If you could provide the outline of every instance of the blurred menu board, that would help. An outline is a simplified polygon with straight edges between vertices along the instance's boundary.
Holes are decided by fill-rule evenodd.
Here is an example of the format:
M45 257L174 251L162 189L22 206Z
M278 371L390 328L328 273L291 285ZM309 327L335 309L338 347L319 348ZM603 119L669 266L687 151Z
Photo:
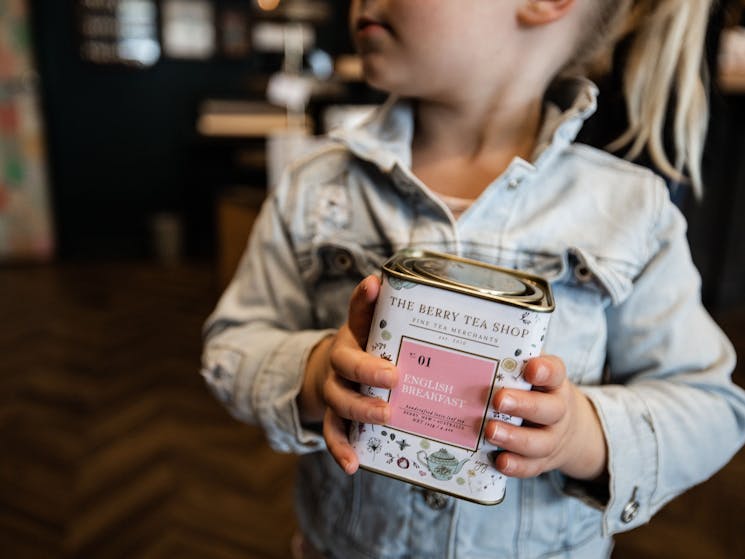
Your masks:
M197 59L207 59L213 56L216 50L216 36L214 7L211 1L205 0L163 0L162 8L164 52L166 56L174 58Z
M179 59L208 60L216 56L222 56L229 59L243 59L251 53L250 26L250 3L246 0L216 2L212 0L161 0L161 12L163 47L163 56Z
M157 23L157 8L155 0L79 0L77 8L81 56L88 61L99 64L121 64L144 67L150 66L156 63L161 54Z
M251 3L247 0L220 2L212 0L76 0L76 10L81 56L86 60L94 63L146 67L154 65L162 57L177 59L208 60L217 55L230 59L243 59L251 54L251 34L250 23Z

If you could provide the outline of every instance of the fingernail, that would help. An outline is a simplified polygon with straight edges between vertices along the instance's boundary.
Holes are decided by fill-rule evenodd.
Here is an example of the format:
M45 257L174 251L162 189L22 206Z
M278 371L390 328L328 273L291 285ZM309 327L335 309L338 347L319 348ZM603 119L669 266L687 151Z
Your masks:
M500 455L504 454L507 451L503 450L496 450L488 453L488 457L495 469L497 466L496 462ZM507 476L512 467L511 461L507 458L502 460L503 466L497 469Z
M375 376L375 382L377 387L387 388L392 387L394 380L394 373L392 369L388 367L376 371Z
M516 406L516 401L511 395L506 395L501 398L498 411L505 413L511 413L515 410Z
M549 374L548 367L544 364L539 364L536 369L533 376L535 384L539 384L548 380Z
M385 406L381 406L374 408L368 412L368 421L375 423L383 424L387 422L389 418L389 409L387 405Z
M489 459L492 464L492 465L496 465L496 462L498 458L501 454L505 452L504 450L495 450L497 451L492 451L487 454L488 459Z
M493 442L500 443L504 441L505 437L505 431L497 422L493 422L488 429L491 432L487 433L489 439Z

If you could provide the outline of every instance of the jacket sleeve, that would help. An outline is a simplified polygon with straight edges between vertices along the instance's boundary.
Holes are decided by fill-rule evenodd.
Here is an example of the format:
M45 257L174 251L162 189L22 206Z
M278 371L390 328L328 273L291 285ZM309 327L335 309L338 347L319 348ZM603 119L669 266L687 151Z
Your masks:
M243 421L262 427L271 446L277 451L303 453L323 448L323 439L315 431L307 429L301 424L296 399L301 387L307 358L314 346L333 331L313 329L312 305L298 269L289 234L281 217L276 197L270 197L265 203L254 226L249 243L234 277L211 316L207 319L203 332L205 340L202 359L202 374L211 390L233 416Z
M609 385L582 388L597 409L607 442L610 480L608 503L604 506L603 529L606 534L627 530L646 522L667 502L692 486L705 480L728 462L745 440L745 393L732 382L731 376L735 363L735 354L731 344L703 307L700 298L700 278L691 260L685 233L685 220L663 192L658 198L647 265L635 280L632 292L624 302L607 310Z

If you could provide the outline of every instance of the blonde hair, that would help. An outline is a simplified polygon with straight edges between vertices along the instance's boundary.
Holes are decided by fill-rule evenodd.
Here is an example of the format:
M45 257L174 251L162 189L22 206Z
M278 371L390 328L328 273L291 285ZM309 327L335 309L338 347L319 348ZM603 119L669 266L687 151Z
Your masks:
M687 175L697 196L703 192L701 164L708 122L708 79L705 56L705 39L713 0L590 0L598 9L591 9L593 36L580 43L580 56L571 69L598 74L609 70L613 51L620 40L628 38L628 49L623 70L623 84L628 120L628 129L607 147L614 152L628 147L625 158L634 159L646 149L653 163L662 172L675 180L685 181ZM671 100L673 102L672 137L674 148L674 162L670 161L664 145L665 122Z

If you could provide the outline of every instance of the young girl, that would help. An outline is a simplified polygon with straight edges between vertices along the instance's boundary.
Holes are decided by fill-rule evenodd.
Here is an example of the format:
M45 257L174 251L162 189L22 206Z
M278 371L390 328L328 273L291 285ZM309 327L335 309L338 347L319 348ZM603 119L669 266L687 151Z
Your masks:
M293 166L264 207L239 270L207 324L203 375L236 418L263 426L274 449L302 454L297 489L298 523L314 556L348 558L604 557L610 553L612 534L643 524L668 501L725 465L745 439L745 395L731 383L734 350L699 302L699 280L687 251L684 220L671 203L663 181L648 171L572 140L595 108L596 88L583 78L568 78L607 56L620 34L619 22L637 21L627 72L630 131L624 139L636 151L646 145L659 167L675 174L686 167L696 186L706 114L700 66L708 1L528 0L353 0L350 23L369 83L393 95L363 126L334 134L335 143ZM358 469L358 460L347 441L346 420L384 424L391 415L387 403L358 394L357 382L387 388L397 384L396 366L363 350L380 281L373 275L392 252L412 245L542 274L552 282L556 305L541 357L528 361L523 376L536 387L526 392L503 389L493 398L496 409L526 419L522 426L490 421L484 434L503 449L494 466L510 477L504 503L488 508ZM660 145L662 118L672 82L676 82L675 162L670 165Z

